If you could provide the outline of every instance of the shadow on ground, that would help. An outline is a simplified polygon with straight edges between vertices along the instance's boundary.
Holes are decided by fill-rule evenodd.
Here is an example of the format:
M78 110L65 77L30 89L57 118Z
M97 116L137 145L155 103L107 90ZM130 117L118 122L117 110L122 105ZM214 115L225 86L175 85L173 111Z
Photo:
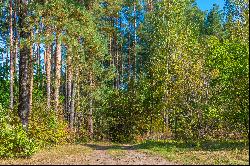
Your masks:
M143 143L139 144L133 146L133 149L147 149L158 148L173 149L188 149L210 151L229 150L234 150L239 149L237 150L249 149L249 141L225 141L221 141L218 140L214 141L196 141L198 142L192 141L187 142L177 141L147 141Z
M93 149L94 150L135 150L135 146L133 145L104 145L92 144L86 143L88 144L84 144L84 145Z
M177 141L153 141L149 140L139 144L131 145L106 145L92 144L88 143L83 145L91 148L95 150L135 150L146 149L159 148L163 148L167 150L176 149L186 149L199 150L209 151L230 150L234 150L239 149L237 150L249 149L249 141L234 141L230 140L222 141L217 140L211 141L191 141L187 142Z

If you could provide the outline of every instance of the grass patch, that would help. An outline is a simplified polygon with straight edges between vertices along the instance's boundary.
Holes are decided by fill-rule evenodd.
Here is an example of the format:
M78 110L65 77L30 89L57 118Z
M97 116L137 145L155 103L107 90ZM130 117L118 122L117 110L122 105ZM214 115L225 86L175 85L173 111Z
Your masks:
M62 146L51 147L47 147L39 151L34 155L28 158L16 158L4 159L0 159L0 164L13 164L23 165L36 164L60 164L67 163L67 161L77 157L80 161L81 160L80 158L85 156L91 153L92 151L92 149L81 145L60 145Z
M117 158L121 157L125 155L127 149L128 149L133 146L131 145L125 145L117 143L111 142L92 142L91 144L91 142L87 144L84 145L91 148L94 150L106 150L107 154L108 154L112 157Z
M124 146L121 144L116 143L112 142L93 142L91 143L85 144L85 146L89 147L95 150L106 150L108 154L112 156L113 157L120 157L124 155L127 148L128 147Z
M238 141L226 140L222 141L218 140L212 141L201 141L197 142L191 141L187 142L179 141L167 140L169 141L147 141L143 143L133 146L137 149L148 153L160 155L170 161L175 162L181 164L204 164L219 165L217 164L224 165L232 164L249 165L249 144L248 140L246 141Z
M115 158L124 156L126 152L124 150L118 149L109 149L108 148L107 153L113 157L115 157Z

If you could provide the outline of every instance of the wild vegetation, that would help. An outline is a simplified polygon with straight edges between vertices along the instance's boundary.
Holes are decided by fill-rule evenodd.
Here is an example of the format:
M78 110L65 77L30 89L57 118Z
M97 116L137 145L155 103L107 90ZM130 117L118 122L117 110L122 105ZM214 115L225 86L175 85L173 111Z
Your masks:
M68 143L79 143L91 141L109 141L123 143L139 142L146 140L169 140L176 141L177 150L181 142L193 141L199 144L201 140L210 142L212 146L216 146L216 140L229 141L231 146L237 145L242 139L248 146L249 126L249 2L245 0L226 0L222 11L216 3L211 10L207 12L202 11L198 6L195 0L164 0L160 1L146 0L26 0L19 1L12 0L0 0L0 157L14 157L29 156L35 153L40 148ZM165 147L173 147L172 143L161 145ZM202 142L198 148L208 148ZM151 142L157 149L162 147ZM241 163L245 164L246 159L242 159ZM209 165L217 163L208 161ZM177 153L185 155L185 151ZM235 163L229 160L225 163Z

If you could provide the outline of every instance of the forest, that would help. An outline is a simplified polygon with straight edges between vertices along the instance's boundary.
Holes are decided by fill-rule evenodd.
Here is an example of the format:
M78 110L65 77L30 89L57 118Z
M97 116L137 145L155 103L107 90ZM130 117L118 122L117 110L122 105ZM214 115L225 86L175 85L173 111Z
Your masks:
M0 157L9 157L30 156L40 149L48 146L95 141L122 143L131 143L152 140L196 141L203 140L248 140L249 131L249 0L226 0L222 9L216 4L208 11L202 11L197 4L196 0L0 0Z

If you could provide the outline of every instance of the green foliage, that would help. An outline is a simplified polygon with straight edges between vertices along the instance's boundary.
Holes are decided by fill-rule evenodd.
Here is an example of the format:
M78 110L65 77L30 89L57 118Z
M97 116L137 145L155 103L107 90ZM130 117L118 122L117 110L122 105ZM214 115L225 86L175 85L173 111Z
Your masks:
M138 150L142 150L153 154L160 155L165 158L169 161L177 162L179 164L189 164L193 165L202 163L205 164L212 164L210 165L217 164L221 165L224 164L247 164L248 160L249 144L248 140L214 140L192 141L183 141L169 140L167 141L145 141L141 143L134 146L134 148Z
M9 116L6 109L0 108L1 130L0 148L0 156L20 156L31 155L38 146L56 145L68 142L86 142L92 139L89 126L93 126L95 140L109 140L117 142L131 142L137 139L162 139L173 138L179 140L198 140L212 138L239 138L246 137L249 132L249 32L249 6L247 1L227 0L223 14L215 4L209 13L200 10L194 0L173 1L169 0L144 2L127 0L86 0L82 1L68 0L54 0L52 1L36 1L28 2L28 15L27 20L28 27L21 29L13 24L14 38L24 46L22 35L18 38L16 32L35 32L32 38L25 39L26 44L33 47L34 69L38 68L37 56L41 56L40 69L34 73L33 99L32 110L30 114L28 134L23 131L17 119L16 110L18 104L18 78L14 82L14 110ZM56 113L52 110L48 110L46 102L46 74L44 70L46 57L45 47L51 51L51 109L54 103L52 95L55 89L55 75L56 36L62 44L62 63L60 89L60 111ZM8 90L10 86L9 73L9 58L0 67L0 102L3 108L8 108L10 95ZM0 47L0 53L9 54L8 1L0 5L0 40L7 41ZM69 116L71 111L70 104L73 104L74 122L72 127ZM159 148L180 147L174 143ZM36 55L37 43L40 43L40 55ZM72 95L67 93L71 86ZM16 66L16 74L21 72ZM147 9L152 4L152 11ZM67 100L74 101L69 104Z
M62 144L68 141L70 142L72 140L68 140L69 136L69 132L67 129L67 123L60 117L56 116L55 111L53 110L48 110L43 106L47 104L42 103L38 103L34 102L33 107L33 111L31 114L31 116L29 128L29 136L33 139L42 147L49 145L55 145Z
M10 111L8 110L4 110L0 104L0 152L0 157L25 157L30 156L36 152L38 147L34 139L29 138L27 133L25 132L20 124L16 125L11 125L9 121L10 121L7 111Z
M247 45L238 41L231 41L227 40L222 43L215 39L210 39L210 54L207 58L207 62L211 71L211 83L213 95L213 103L219 107L223 111L222 115L228 122L232 128L236 129L240 132L244 132L248 133L248 127L249 119L247 115L249 114L249 54L249 50Z
M9 81L1 80L0 78L0 95L1 93L0 98L0 102L4 108L8 108L9 102L9 97L10 99L9 94L10 93L6 93L5 89L8 89L9 85Z
M219 10L219 6L214 4L212 9L211 10L208 14L204 23L205 24L204 27L204 33L207 35L213 35L219 37L217 38L222 38L223 32L223 24L222 20L223 14L222 16L222 11Z

